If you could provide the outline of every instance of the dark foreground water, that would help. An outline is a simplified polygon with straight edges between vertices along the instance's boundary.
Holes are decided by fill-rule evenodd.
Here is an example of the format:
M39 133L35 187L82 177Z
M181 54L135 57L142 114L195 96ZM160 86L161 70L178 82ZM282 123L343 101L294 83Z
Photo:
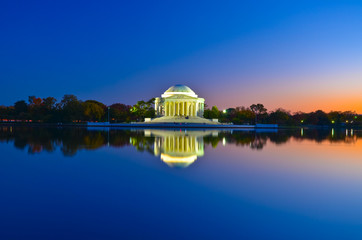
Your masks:
M26 128L0 127L0 239L362 239L362 132L336 129L316 130L301 129L288 131L262 132L248 131L187 130L131 130L68 128Z

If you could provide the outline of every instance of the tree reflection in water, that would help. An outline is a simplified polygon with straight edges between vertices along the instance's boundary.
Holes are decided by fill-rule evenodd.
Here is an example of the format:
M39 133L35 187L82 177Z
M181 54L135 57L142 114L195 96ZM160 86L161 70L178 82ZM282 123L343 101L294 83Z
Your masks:
M261 151L268 142L278 145L283 144L292 139L298 141L311 140L319 143L326 141L331 143L338 142L342 142L348 144L353 143L362 136L362 131L341 129L300 129L264 131L226 130L190 129L170 129L166 130L156 129L149 130L135 129L119 129L97 128L89 129L82 127L56 128L34 127L22 127L0 126L0 142L7 143L13 142L15 148L23 150L26 148L29 154L44 152L52 152L59 148L65 156L73 156L80 150L92 150L107 146L120 148L126 146L134 146L138 151L147 152L159 156L167 165L175 167L185 167L189 165L199 157L204 156L204 149L207 145L216 148L221 141L224 144L232 144L238 146L242 146Z

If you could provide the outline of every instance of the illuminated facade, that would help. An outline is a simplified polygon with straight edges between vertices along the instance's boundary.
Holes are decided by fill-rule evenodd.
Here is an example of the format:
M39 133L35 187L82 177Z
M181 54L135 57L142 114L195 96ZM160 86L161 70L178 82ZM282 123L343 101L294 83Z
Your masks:
M161 160L171 167L176 167L183 168L187 167L193 163L198 157L202 157L204 154L204 136L213 135L217 135L217 131L213 130L205 131L172 131L158 130L145 130L145 136L155 136L154 149L154 153L156 156L160 156Z
M165 93L161 95L161 98L157 97L155 100L155 107L156 115L160 117L160 116L171 117L203 117L204 109L204 102L205 102L204 98L198 98L194 91L193 91L188 87L184 85L175 85L168 89Z

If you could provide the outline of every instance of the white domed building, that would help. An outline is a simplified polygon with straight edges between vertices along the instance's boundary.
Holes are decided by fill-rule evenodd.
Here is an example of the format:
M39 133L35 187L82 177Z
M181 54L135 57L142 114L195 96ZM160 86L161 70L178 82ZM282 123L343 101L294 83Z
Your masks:
M155 123L168 122L201 123L210 124L216 124L218 123L207 119L203 118L204 110L204 105L205 99L198 97L193 90L192 90L187 86L179 84L173 86L168 89L159 97L155 98L155 109L157 118L150 121Z

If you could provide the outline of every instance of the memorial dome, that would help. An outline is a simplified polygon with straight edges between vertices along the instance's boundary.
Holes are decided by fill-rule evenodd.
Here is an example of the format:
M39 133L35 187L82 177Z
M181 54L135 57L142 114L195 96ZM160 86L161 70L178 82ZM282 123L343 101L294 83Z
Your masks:
M175 95L187 95L192 97L196 97L197 99L197 96L193 90L187 86L185 85L179 84L175 84L177 85L172 86L166 90L162 96L163 97L169 97Z
M165 93L170 92L178 92L187 93L191 93L195 94L195 92L191 90L188 86L180 84L175 84L177 85L171 86L168 90L167 89Z

